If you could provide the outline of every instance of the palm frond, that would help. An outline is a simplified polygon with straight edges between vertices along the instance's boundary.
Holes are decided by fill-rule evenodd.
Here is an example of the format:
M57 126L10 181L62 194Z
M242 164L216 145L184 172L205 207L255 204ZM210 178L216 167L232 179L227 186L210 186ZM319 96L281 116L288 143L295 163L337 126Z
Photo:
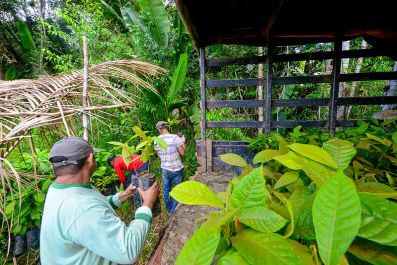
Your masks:
M0 146L4 148L2 157L6 157L15 146L15 141L19 141L27 136L26 132L34 128L62 123L62 112L66 119L71 122L70 118L83 112L81 101L83 70L79 70L69 74L41 77L37 79L30 80L0 81ZM156 90L147 79L165 71L163 68L144 62L132 60L120 60L93 65L89 69L89 98L90 106L86 111L95 111L112 108L134 108L139 100L140 92L145 89L157 94ZM128 82L128 91L112 84L125 84ZM61 102L61 111L59 106L57 102Z

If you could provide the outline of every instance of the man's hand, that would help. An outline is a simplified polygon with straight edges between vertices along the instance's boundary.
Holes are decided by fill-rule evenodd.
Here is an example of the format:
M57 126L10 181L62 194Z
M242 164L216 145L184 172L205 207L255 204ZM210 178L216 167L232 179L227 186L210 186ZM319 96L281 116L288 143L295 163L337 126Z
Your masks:
M120 201L123 202L127 200L133 196L133 193L136 188L136 187L131 184L124 190L124 191L120 193L119 198Z
M144 205L152 209L154 204L157 200L159 196L160 192L160 188L156 181L150 188L145 191L144 191L140 188L138 188L138 192L139 192L143 200L143 205Z

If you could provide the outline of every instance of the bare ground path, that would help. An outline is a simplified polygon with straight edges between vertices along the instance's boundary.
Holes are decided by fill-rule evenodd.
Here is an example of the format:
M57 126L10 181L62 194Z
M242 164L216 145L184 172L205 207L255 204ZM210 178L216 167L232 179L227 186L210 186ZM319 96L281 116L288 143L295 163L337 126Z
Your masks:
M154 254L148 263L150 265L170 265L174 264L176 258L185 243L192 235L196 227L195 220L216 210L215 208L203 206L179 205L175 213L171 218L169 224L164 233L164 235L157 248ZM207 185L217 193L226 190L229 180L234 176L233 173L227 172L209 172L205 173L198 173L190 179L199 181Z

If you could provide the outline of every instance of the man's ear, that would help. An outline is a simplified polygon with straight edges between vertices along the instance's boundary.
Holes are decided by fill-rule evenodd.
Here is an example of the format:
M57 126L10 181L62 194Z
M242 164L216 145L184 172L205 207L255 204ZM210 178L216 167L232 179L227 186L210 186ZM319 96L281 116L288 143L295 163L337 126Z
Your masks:
M88 161L90 164L94 164L94 156L92 152L88 157Z

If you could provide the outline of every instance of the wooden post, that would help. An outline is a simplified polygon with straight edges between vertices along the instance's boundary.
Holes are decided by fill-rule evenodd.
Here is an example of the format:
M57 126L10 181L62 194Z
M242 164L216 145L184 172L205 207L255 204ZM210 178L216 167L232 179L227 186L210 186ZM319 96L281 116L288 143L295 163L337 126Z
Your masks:
M257 88L257 99L259 100L263 100L263 86L261 83ZM263 108L262 106L258 108L258 121L263 122L264 114ZM263 79L263 63L260 63L258 66L258 79ZM264 54L264 48L262 47L258 47L258 54L259 56L263 56ZM258 128L258 134L263 134L263 128L261 127L262 128Z
M339 85L339 81L341 66L341 60L342 42L340 38L339 38L335 41L334 46L334 50L335 54L333 66L333 71L332 84L330 94L331 100L330 98L329 121L329 128L330 132L334 137L336 129L337 111L338 103Z
M83 93L82 97L83 117L83 139L88 140L88 125L89 117L87 112L86 109L88 106L88 44L87 40L85 36L83 36L83 50L84 60L83 81Z
M200 78L201 100L201 105L200 103L201 111L201 141L203 161L204 165L203 166L206 173L207 171L207 156L206 135L206 88L205 67L205 48L201 48L200 51Z
M270 40L268 42L268 46L267 67L267 81L266 79L267 84L266 88L265 109L265 121L264 125L266 134L269 134L271 130L271 117L272 107L271 103L272 97L272 63L273 51L273 47Z

